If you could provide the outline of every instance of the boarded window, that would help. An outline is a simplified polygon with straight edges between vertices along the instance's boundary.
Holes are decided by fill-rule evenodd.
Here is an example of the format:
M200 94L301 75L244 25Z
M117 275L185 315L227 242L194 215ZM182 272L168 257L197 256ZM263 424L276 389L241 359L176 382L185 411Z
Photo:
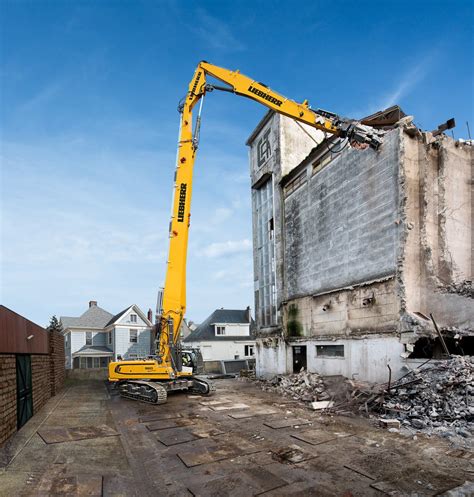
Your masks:
M270 179L254 192L253 197L253 207L256 214L256 231L257 268L256 309L256 314L258 326L261 327L270 326L276 324L276 294L275 271L274 225L273 204L273 186L272 179Z
M306 183L306 175L307 177L306 170L300 174L286 185L284 190L285 192L286 197L295 191L301 186Z
M130 333L130 340L129 338L130 343L137 343L138 341L138 331L136 330L132 330L131 328Z
M344 357L344 345L317 345L316 348L316 353L317 357Z
M320 171L327 165L332 161L332 156L331 154L327 154L327 155L322 157L315 161L312 165L312 173L313 175L319 172Z

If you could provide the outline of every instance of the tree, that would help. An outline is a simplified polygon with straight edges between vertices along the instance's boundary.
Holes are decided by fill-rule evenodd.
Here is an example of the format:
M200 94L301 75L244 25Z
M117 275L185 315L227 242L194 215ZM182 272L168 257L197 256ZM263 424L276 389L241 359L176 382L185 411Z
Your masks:
M60 322L55 315L53 315L50 320L50 322L47 328L48 331L52 332L56 332L60 334L64 333L63 332L63 328Z

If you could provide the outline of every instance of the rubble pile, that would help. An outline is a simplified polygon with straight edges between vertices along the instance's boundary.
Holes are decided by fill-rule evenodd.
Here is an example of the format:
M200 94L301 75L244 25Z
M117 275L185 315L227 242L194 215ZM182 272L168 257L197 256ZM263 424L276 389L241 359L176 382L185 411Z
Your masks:
M474 298L474 288L472 280L465 280L457 284L452 284L446 287L441 288L441 291L444 291L446 293L454 293L471 298Z
M423 369L416 369L402 378L384 394L383 409L390 417L399 419L403 425L417 429L434 428L454 429L459 433L470 425L474 420L474 366L469 357L455 356L449 360L438 362Z
M263 390L274 392L284 396L290 397L294 400L298 400L306 402L320 401L330 399L330 395L327 391L322 377L316 373L311 373L304 371L299 373L288 375L280 375L276 376L270 380L257 380Z
M474 363L470 357L454 356L448 360L428 362L391 384L373 384L352 380L340 380L335 384L317 374L304 371L297 374L276 376L270 380L256 380L263 390L308 403L308 407L319 411L324 414L333 414L352 415L356 413L381 418L381 422L393 421L399 426L409 429L422 430L448 436L457 434L469 439L474 429Z

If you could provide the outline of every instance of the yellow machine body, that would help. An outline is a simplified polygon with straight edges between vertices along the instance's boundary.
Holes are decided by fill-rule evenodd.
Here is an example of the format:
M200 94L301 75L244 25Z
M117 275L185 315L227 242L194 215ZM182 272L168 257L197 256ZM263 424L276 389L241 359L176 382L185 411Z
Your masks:
M161 308L158 313L156 354L160 361L117 361L109 364L109 380L115 382L123 380L149 379L162 381L190 375L180 372L175 356L179 351L180 326L186 312L186 267L191 210L191 201L193 181L193 172L199 137L200 116L193 122L193 110L198 102L209 92L216 90L226 91L249 98L279 113L305 124L331 134L348 138L351 143L357 142L358 148L378 147L378 138L366 127L357 125L355 121L344 119L330 112L312 110L307 101L298 103L281 95L262 84L236 71L229 70L201 61L197 67L180 110L181 116L178 150L174 184L174 193L169 234L170 239L165 282ZM207 83L206 79L208 75L226 84L224 88Z
M181 378L188 378L192 376L192 371L187 371L175 372L173 368L165 365L161 365L155 360L123 360L109 363L109 381L114 382L133 379L147 379L160 381Z

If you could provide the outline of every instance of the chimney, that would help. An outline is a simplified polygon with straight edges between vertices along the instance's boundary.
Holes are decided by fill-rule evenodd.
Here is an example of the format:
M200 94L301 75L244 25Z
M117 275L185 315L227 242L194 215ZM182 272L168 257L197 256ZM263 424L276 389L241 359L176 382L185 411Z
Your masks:
M153 312L151 308L150 307L147 313L147 318L152 324L153 322Z
M246 319L247 319L250 324L251 322L251 310L250 306L247 306L246 311Z
M97 307L97 301L90 301L89 304L89 308L93 307Z

